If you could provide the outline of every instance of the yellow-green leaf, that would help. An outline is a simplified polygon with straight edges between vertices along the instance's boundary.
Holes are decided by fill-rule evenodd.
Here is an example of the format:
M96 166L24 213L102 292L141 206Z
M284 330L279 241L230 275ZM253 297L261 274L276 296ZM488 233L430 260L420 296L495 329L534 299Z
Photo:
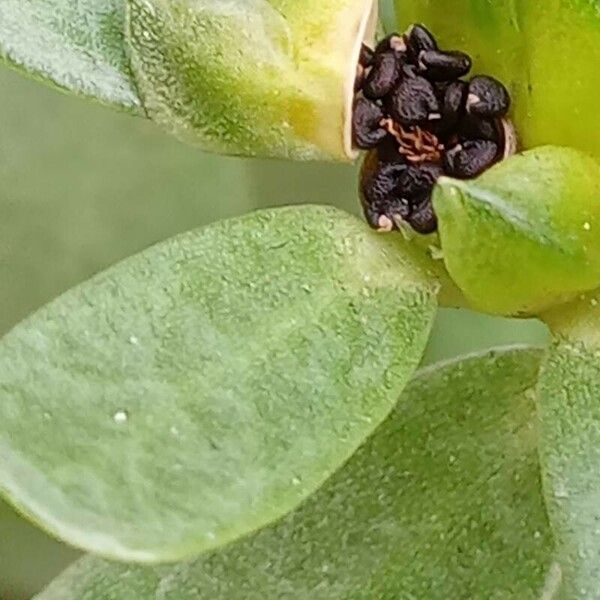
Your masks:
M133 70L146 109L151 118L180 137L210 151L247 156L274 156L283 158L348 160L354 157L350 135L350 121L353 97L353 88L361 42L373 36L376 20L376 3L371 0L230 0L226 2L210 0L128 0L128 32Z
M593 158L572 149L553 147L541 147L513 157L497 165L474 180L462 181L442 177L434 191L434 203L439 223L439 234L445 263L450 275L472 305L482 311L505 315L537 314L600 285L600 166Z

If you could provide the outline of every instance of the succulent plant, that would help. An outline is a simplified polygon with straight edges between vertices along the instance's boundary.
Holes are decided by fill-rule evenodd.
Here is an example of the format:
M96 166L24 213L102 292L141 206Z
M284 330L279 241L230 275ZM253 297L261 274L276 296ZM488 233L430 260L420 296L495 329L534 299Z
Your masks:
M184 234L144 251L71 290L26 319L0 340L0 493L23 514L60 539L91 553L44 591L39 599L168 598L295 598L302 599L490 597L552 597L559 589L565 598L599 598L600 342L600 126L597 108L600 16L596 0L545 1L397 0L398 26L386 36L377 28L378 5L372 0L6 0L0 1L0 58L61 88L145 117L203 150L237 156L352 162L366 149L357 187L366 222L338 210L313 206L267 210ZM501 316L534 316L546 321L555 338L549 348L500 351L423 371L410 382L422 355L438 305L467 307Z

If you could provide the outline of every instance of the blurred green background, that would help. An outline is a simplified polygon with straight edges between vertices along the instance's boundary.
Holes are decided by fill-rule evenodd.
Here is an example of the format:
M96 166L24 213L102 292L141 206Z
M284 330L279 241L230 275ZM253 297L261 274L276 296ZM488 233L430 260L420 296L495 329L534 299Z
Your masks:
M181 231L267 206L310 202L332 204L356 213L355 168L351 166L252 161L206 155L167 137L148 123L75 98L67 97L0 67L0 335L30 312L68 288L118 260ZM77 553L58 544L18 518L7 506L0 503L0 600L18 600L28 598L75 557ZM546 332L540 324L488 318L462 311L441 311L426 357L427 362L498 344L545 341Z

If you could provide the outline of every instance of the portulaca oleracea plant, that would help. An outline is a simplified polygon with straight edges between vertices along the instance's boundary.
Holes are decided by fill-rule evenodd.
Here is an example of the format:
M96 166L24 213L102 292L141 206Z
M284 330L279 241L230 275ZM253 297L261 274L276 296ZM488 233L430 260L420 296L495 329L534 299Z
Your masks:
M364 220L331 207L311 205L263 210L179 235L109 268L35 312L0 339L0 493L19 512L51 535L87 553L35 597L41 600L293 600L480 598L600 598L600 122L597 98L600 91L600 4L595 0L397 0L395 31L382 32L375 0L0 0L0 56L10 65L59 88L149 119L192 146L220 154L293 160L363 161L356 192ZM546 348L501 348L418 370L438 307L470 308L492 315L538 318L548 325L553 338Z

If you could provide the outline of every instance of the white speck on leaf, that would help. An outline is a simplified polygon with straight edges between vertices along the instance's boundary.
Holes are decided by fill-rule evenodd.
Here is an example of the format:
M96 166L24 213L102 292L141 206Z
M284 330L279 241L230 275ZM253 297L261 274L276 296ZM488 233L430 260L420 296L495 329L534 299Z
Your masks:
M120 410L113 414L113 419L116 423L121 424L127 422L129 417L128 413L124 410Z

